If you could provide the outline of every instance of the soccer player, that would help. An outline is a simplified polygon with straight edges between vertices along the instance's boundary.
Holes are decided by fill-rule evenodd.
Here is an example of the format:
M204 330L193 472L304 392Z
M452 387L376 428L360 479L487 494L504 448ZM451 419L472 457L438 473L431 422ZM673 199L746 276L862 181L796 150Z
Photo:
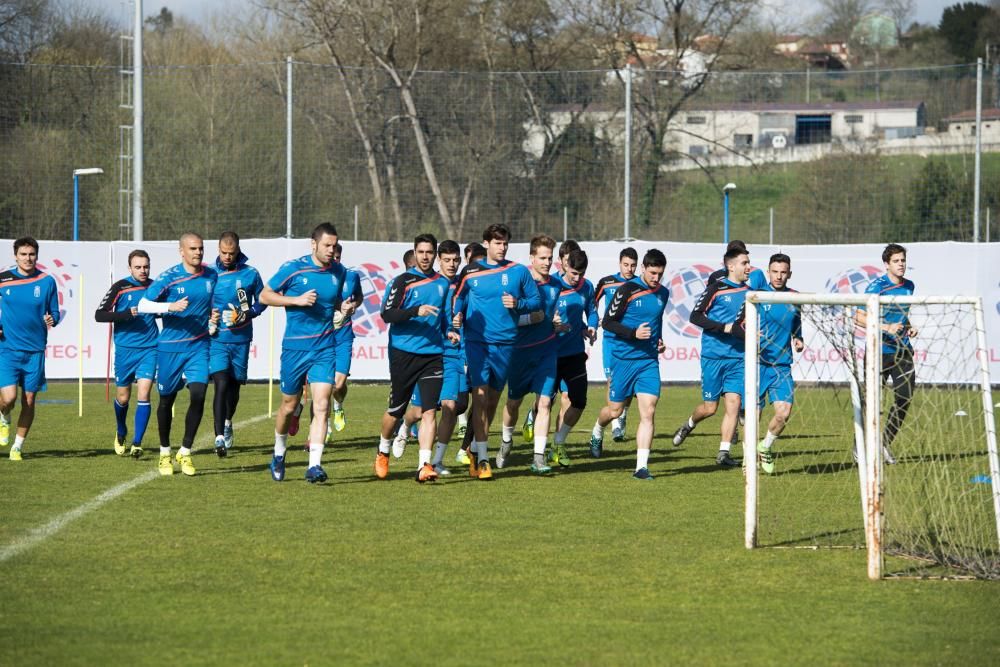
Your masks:
M527 412L524 423L522 426L522 435L526 443L531 444L534 442L533 429L535 414L537 411L537 397L535 402ZM566 259L571 252L575 250L580 250L580 246L578 242L573 239L566 239L559 247L559 266L564 268ZM553 455L558 457L558 450Z
M519 322L510 369L507 401L503 411L501 444L495 460L498 469L505 467L513 444L512 440L520 404L527 393L537 394L537 413L533 433L534 455L530 470L536 474L548 474L552 469L546 462L546 451L552 401L556 387L558 336L563 327L557 311L562 284L550 273L556 241L547 235L538 235L530 241L530 272L541 300L540 311L522 315Z
M614 297L615 291L624 283L633 279L638 263L638 255L635 249L629 246L619 253L619 272L602 278L596 284L595 303L599 304L603 301L605 315ZM624 408L612 427L612 437L615 442L625 441L625 433L628 410L631 404L631 397L627 397L624 404ZM604 329L602 339L602 356L605 375L610 387L610 356L615 334L611 331ZM591 454L596 458L601 456L602 448L591 442Z
M455 292L454 311L463 327L473 403L472 417L474 433L471 448L476 457L470 457L470 475L481 480L491 480L493 476L488 456L488 430L494 416L501 392L507 381L520 316L539 309L541 304L539 293L529 269L506 259L510 236L510 230L504 224L492 224L484 230L483 239L487 252L485 259L465 267L459 277L459 285Z
M345 268L346 274L342 299L348 306L349 315L339 322L335 333L336 345L336 371L332 397L332 420L328 423L327 444L331 443L333 431L341 432L346 426L346 416L343 406L348 390L347 380L350 373L355 335L351 319L364 298L359 274L355 270ZM334 252L334 262L341 263L342 253L342 245L338 242Z
M213 412L215 435L214 451L221 458L226 456L233 443L233 419L239 402L241 386L247 382L249 353L253 335L252 320L261 314L267 307L258 300L264 284L258 271L247 263L249 259L241 252L239 236L234 232L226 231L219 238L219 253L214 266L218 275L213 298L213 308L222 313L221 324L210 340L209 374L214 384Z
M675 446L679 447L695 428L698 423L716 414L718 406L718 401L705 399L694 411L694 415L677 429L672 436L672 441ZM745 243L739 239L728 242L723 258L723 267L711 273L706 282L706 289L710 288L717 282L726 278L728 274L725 258L727 253L738 252L749 255ZM768 285L768 279L760 269L751 269L747 282L751 290L766 290ZM727 440L732 444L738 437L738 419L733 431ZM702 367L703 374L706 369L704 363Z
M165 315L157 346L157 386L160 397L157 414L160 448L158 471L163 476L174 475L170 441L174 404L178 391L187 383L190 399L182 442L175 458L183 474L190 476L196 473L191 454L195 436L202 419L209 375L209 329L218 326L220 312L212 307L213 295L218 276L214 268L202 264L204 245L202 237L195 232L186 232L179 239L180 263L164 271L148 287L138 306L138 312Z
M699 298L690 316L690 321L704 330L701 339L702 403L694 411L687 422L675 433L674 444L678 445L678 434L682 434L681 440L692 431L697 423L715 414L721 397L724 401L724 415L722 421L720 447L716 460L717 465L728 468L741 465L730 454L732 440L738 421L744 386L744 335L743 320L745 296L749 288L746 282L751 270L748 253L738 248L731 248L724 256L728 276L710 284Z
M909 305L894 305L883 305L881 310L882 318L881 328L882 336L882 371L883 381L891 378L894 397L882 435L883 460L890 465L897 462L891 447L906 417L915 390L915 370L911 338L916 337L917 331L911 324L909 318ZM914 282L905 277L907 266L907 250L899 244L889 243L883 251L882 258L886 272L868 285L864 293L888 296L911 296L915 290ZM867 315L863 307L856 312L856 320L859 326L866 326Z
M414 251L412 249L408 249L404 254L402 260L406 271L416 266L415 255Z
M585 341L595 343L598 324L594 286L584 277L588 264L588 258L584 250L572 250L562 263L563 271L559 277L562 283L559 304L560 317L569 328L560 334L557 365L557 382L563 393L559 425L554 437L554 460L561 464L566 459L565 442L571 430L578 422L587 403L588 384Z
M473 242L466 245L464 252L465 264L467 265L485 258L486 256L486 251L484 246L477 242ZM464 439L469 435L468 426L468 415L471 410L471 399L465 412L459 412L457 433L459 437ZM466 448L471 442L464 444L465 446L459 448L456 454L456 462L465 465L469 465L469 459ZM461 344L463 365L465 362L465 340L463 335ZM466 366L466 376L467 374L467 364Z
M420 483L437 481L438 475L431 463L433 445L436 434L436 417L444 373L444 352L446 341L457 344L459 337L457 333L449 331L451 325L448 309L450 281L434 270L433 265L437 250L437 240L430 234L420 234L414 240L415 267L397 276L386 288L381 311L382 318L389 326L390 397L389 406L382 418L380 440L374 466L377 479L386 479L389 471L389 455L396 424L404 416L415 386L420 388L421 408L419 435L419 458L416 479Z
M658 357L665 347L662 338L662 319L669 297L669 291L661 283L666 266L666 256L658 249L651 249L643 256L643 269L640 275L618 286L613 299L602 320L602 327L616 335L609 347L609 371L610 385L607 405L602 408L592 433L592 446L601 449L605 427L625 410L625 399L635 396L638 403L640 419L636 434L637 458L633 477L640 480L653 480L647 467L653 435L655 412L661 389Z
M282 343L280 381L282 400L276 414L274 453L269 468L272 479L279 482L285 479L288 429L305 382L309 383L313 406L309 435L309 460L304 479L311 483L322 483L328 479L322 460L332 391L336 369L336 351L334 313L340 310L344 316L341 300L347 273L343 266L332 261L339 234L331 223L321 223L311 232L311 253L286 262L266 284L260 295L262 304L286 308L286 325Z
M127 453L134 458L141 458L143 451L141 445L151 414L150 395L156 372L159 329L154 316L139 313L138 304L150 284L150 258L145 250L135 249L128 256L129 276L115 282L103 298L95 314L96 322L112 324L114 335L116 396L113 404L117 427L113 450L120 456L126 456L127 416L133 381L137 386L137 402L132 443Z
M44 367L48 330L60 323L60 317L57 286L53 278L36 268L39 244L33 237L22 237L13 242L15 267L0 273L0 445L8 446L10 438L10 415L17 400L18 387L22 387L21 404L14 443L9 453L10 461L21 461L23 446L34 419L36 393L46 389L45 371Z
M766 396L774 408L774 414L768 425L765 437L756 447L762 470L767 474L774 474L774 457L772 446L785 427L792 411L794 395L794 385L792 375L792 351L801 352L804 347L800 312L797 306L790 304L764 304L759 307L760 352L759 395L762 406ZM790 259L787 254L777 253L769 258L767 291L782 292L795 292L786 285L791 276Z

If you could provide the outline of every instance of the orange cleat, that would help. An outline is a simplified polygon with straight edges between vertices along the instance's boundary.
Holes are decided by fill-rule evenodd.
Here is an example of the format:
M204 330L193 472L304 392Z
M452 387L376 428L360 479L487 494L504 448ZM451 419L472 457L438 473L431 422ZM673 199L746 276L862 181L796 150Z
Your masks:
M438 473L434 470L433 466L428 463L426 463L417 470L416 477L416 481L420 483L433 482L438 479Z
M389 472L389 455L378 451L374 465L374 470L375 476L379 479L386 479Z

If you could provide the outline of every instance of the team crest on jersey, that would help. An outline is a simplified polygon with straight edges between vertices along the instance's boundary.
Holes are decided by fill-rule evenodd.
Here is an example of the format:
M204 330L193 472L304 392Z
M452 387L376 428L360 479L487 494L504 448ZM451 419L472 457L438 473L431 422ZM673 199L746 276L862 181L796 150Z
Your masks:
M508 276L505 272L501 277L501 282L503 286L507 286L509 282Z
M237 279L235 285L237 290L242 288L242 281L239 279Z
M39 298L41 294L40 286L35 285L33 292L33 296L36 298Z

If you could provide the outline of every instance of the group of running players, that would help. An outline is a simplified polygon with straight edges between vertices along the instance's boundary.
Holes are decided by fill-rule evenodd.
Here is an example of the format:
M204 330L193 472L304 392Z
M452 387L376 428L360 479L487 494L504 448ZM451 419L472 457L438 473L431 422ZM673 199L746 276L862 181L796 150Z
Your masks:
M420 446L415 480L429 483L449 473L443 458L457 426L464 441L455 458L478 480L492 480L495 468L508 467L523 399L534 396L522 431L535 447L529 471L542 476L571 463L565 444L587 405L587 350L601 333L607 397L590 435L590 456L601 458L608 424L616 441L625 439L628 406L637 403L635 479L652 480L648 465L661 382L659 357L664 348L662 323L670 292L662 283L668 259L659 249L649 249L641 259L632 247L619 252L619 271L592 284L585 276L589 259L578 243L567 239L558 249L561 272L553 273L557 241L544 234L531 239L527 266L506 259L511 231L500 223L485 228L481 242L462 248L454 240L437 241L430 233L416 236L406 269L386 286L380 315L389 328L390 401L381 421L373 475L388 478L391 456L402 457L411 427ZM325 444L348 424L344 408L354 340L352 318L363 298L359 274L341 264L341 247L335 226L323 222L312 231L309 254L287 262L265 283L242 252L235 232L221 234L216 262L205 265L203 237L187 232L179 240L180 262L151 281L149 253L137 248L128 255L129 275L111 285L94 316L114 326L116 455L142 458L142 442L151 414L151 385L158 386L159 473L195 475L191 449L203 415L209 380L214 386L215 453L225 458L234 442L233 421L247 373L253 320L270 305L286 309L280 363L281 402L277 411L270 474L275 482L285 480L288 437L297 431L306 384L311 398L306 479L314 484L329 478L321 463ZM746 245L737 240L728 244L721 269L712 274L690 317L701 330L702 401L672 436L676 447L723 403L717 465L728 468L741 465L729 453L736 436L744 389L744 302L748 290L788 290L792 259L781 253L770 256L766 270L752 269ZM48 329L60 323L55 279L37 269L38 242L26 236L14 242L15 265L0 276L0 445L10 445L11 413L21 387L21 408L9 458L18 461L34 416L35 394L45 388L44 357ZM791 414L793 401L792 356L803 348L802 322L796 306L773 304L760 309L760 399L772 402L775 411L755 454L765 472L774 473L773 445ZM914 372L907 307L883 308L883 373L892 378L896 397L885 426L886 461L913 396ZM867 288L871 294L913 294L913 283L905 278L906 250L892 243L882 253L887 271ZM173 456L170 436L176 396L185 385L191 394L180 447ZM492 462L489 454L489 433L505 387L500 443ZM138 388L131 443L127 420L133 383ZM548 441L554 412L555 427L552 447Z

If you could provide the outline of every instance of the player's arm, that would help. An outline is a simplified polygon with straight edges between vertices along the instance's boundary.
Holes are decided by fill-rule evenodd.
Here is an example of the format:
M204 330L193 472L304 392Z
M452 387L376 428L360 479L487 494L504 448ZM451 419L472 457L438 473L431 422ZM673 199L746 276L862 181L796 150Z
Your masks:
M283 293L288 287L289 279L281 280L281 271L266 284L260 294L260 302L267 306L282 307L309 307L315 304L317 296L314 289L295 296L289 296Z
M110 288L103 298L98 308L95 312L95 320L100 323L119 323L126 322L134 318L134 314L131 308L120 311L115 310L118 295L119 295L123 286L119 283L115 283Z
M416 317L423 317L429 315L435 315L439 314L439 308L430 304L421 304L405 307L407 286L412 281L418 277L413 274L403 273L396 277L387 288L387 292L383 300L381 311L381 317L386 324L395 324L407 321Z
M797 306L794 311L795 312L792 324L792 346L795 351L800 352L804 349L804 340L802 326L802 320L800 310Z
M252 319L257 317L263 313L268 306L260 300L260 296L264 287L263 281L259 273L255 271L255 279L251 287L252 303L249 310L249 317Z
M185 311L189 300L186 296L174 302L165 302L166 297L169 293L168 285L169 276L160 276L148 286L137 307L138 313L162 315L169 313L175 313Z
M767 289L768 281L764 273L761 269L757 268L752 270L748 278L747 283L751 290L761 291Z
M457 286L453 292L451 308L453 321L452 326L457 329L461 326L460 321L460 316L464 316L468 303L468 293L470 288L467 281L468 267L463 268L458 277Z
M715 295L720 291L720 287L725 284L720 281L711 284L702 294L699 298L690 316L690 322L706 331L713 331L721 333L729 333L732 329L731 323L727 323L714 320L707 316L707 312L714 300Z
M606 312L602 321L602 328L613 333L621 339L637 339L638 330L624 325L622 321L627 310L629 301L629 296L634 290L633 283L627 283L618 288L611 303Z
M49 327L56 327L60 322L60 312L58 300L58 291L54 279L50 279L49 283L47 299L47 309L45 317L46 323Z
M526 268L519 272L521 275L519 284L521 297L517 299L515 308L518 313L523 314L542 309L543 305L539 289L534 279L531 274Z

